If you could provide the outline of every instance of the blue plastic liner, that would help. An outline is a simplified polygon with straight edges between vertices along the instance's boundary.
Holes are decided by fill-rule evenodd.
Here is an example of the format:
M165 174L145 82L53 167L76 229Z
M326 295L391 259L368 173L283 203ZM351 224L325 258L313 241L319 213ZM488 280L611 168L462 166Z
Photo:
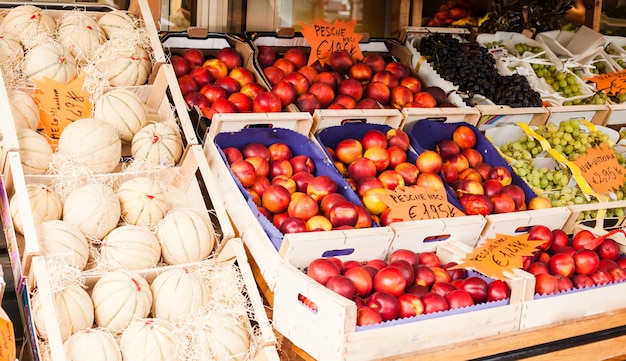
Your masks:
M354 123L348 122L342 125L325 128L318 132L317 137L320 144L334 149L340 141L351 138L359 140L370 130L378 130L384 133L393 128L386 124ZM457 198L449 187L446 187L447 199L451 204L462 211L464 211L464 209ZM407 152L407 162L415 163L418 154L410 149Z
M224 162L228 164L222 149L229 147L234 147L241 150L247 143L257 142L266 146L281 142L287 144L294 155L305 155L311 158L316 167L315 176L324 175L328 176L337 183L337 192L343 195L354 204L363 205L356 194L341 175L322 149L311 139L290 129L280 128L247 128L236 132L228 132L220 133L216 136L214 141ZM259 221L277 250L281 247L284 235L274 226L272 222L259 212L249 193L241 184L235 175L231 171L231 175L244 196L250 208Z
M412 146L419 154L425 150L435 150L437 145L441 140L448 139L452 139L452 135L455 129L462 125L468 126L475 132L477 141L475 148L482 154L485 162L493 166L503 166L507 168L511 174L512 178L512 183L521 187L524 191L526 202L535 197L536 193L532 189L511 167L508 163L498 152L494 145L481 133L479 129L469 123L461 122L444 123L430 120L420 120L413 125L407 132Z

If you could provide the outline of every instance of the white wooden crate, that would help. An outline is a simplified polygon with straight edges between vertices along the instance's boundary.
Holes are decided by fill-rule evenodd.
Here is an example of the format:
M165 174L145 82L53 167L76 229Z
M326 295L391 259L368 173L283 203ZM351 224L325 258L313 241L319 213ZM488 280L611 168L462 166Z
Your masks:
M271 292L275 289L280 264L284 261L300 266L304 265L305 260L313 254L321 256L329 252L340 253L339 257L344 258L362 255L370 257L379 256L386 252L393 237L393 233L389 227L374 227L365 229L339 230L320 232L307 232L284 235L278 242L274 236L270 237L260 222L264 221L261 215L253 213L251 205L237 185L228 167L224 161L214 141L214 136L220 133L216 130L235 132L251 125L276 124L287 127L283 129L296 132L304 136L310 133L311 117L307 112L309 128L303 118L294 118L294 113L281 113L279 119L275 120L261 114L234 122L229 121L231 114L216 118L217 122L212 125L203 143L204 151L212 171L215 173L219 187L225 195L225 207L238 234L243 240L248 250L258 267L258 271ZM366 241L368 247L362 247ZM311 147L316 145L311 141Z
M157 180L163 185L170 188L169 192L181 192L176 196L185 197L177 200L180 204L186 204L195 209L206 210L210 216L218 236L218 251L230 239L234 237L234 230L223 205L220 192L213 174L199 145L192 145L187 148L179 166L167 168L157 171L140 171L111 174L95 177L93 181L111 182L113 179L118 185L127 180L140 176L144 176ZM39 244L35 224L27 194L26 184L35 183L44 184L52 188L59 185L60 180L59 176L51 175L38 175L24 176L19 158L19 153L13 152L8 155L10 163L5 170L4 176L6 195L4 206L3 220L12 268L17 290L21 293L23 280L30 270L32 258L40 254ZM20 203L20 215L23 224L24 234L17 233L14 227L8 203L14 195Z
M550 325L566 321L571 321L585 317L622 309L626 301L626 282L617 282L604 285L598 285L583 289L577 289L561 293L545 296L536 295L523 301L523 308L520 329L525 329ZM607 233L601 222L591 227L580 224L576 224L573 229L573 233L583 229L589 230L598 237ZM619 244L623 255L626 249L626 240L623 234L617 233L613 237ZM528 288L533 290L535 281L534 275L528 282ZM601 209L608 204L597 204L595 209Z
M320 109L316 109L313 114L313 125L311 131L312 135L320 130L328 127L341 125L347 122L379 124L385 124L393 128L403 128L404 116L397 109L368 109L364 110L360 109L347 110Z
M65 361L66 357L63 348L63 340L58 326L57 315L54 308L54 300L50 280L54 275L49 273L44 257L36 256L32 259L32 264L23 297L27 336L33 352L33 358L37 360L48 359L55 361ZM258 331L251 341L253 348L252 359L260 361L279 361L276 338L264 308L263 302L256 286L243 246L241 239L233 238L228 241L225 246L214 259L183 265L169 266L158 269L142 270L135 272L145 278L149 283L161 273L167 270L183 267L192 268L205 265L229 265L236 268L240 274L244 283L246 300L251 307L249 315L250 326ZM35 289L41 298L45 324L48 335L46 347L49 351L49 358L43 358L42 346L44 342L38 337L31 311L31 298ZM103 274L85 276L85 282L88 292Z
M275 293L274 312L273 316L275 328L295 345L306 352L314 359L327 360L374 360L412 352L425 351L432 348L444 346L452 342L462 342L518 330L522 306L521 302L526 293L526 276L516 272L508 274L505 280L512 290L510 302L501 301L486 308L477 305L464 310L455 310L394 321L388 321L374 327L370 326L356 328L356 303L331 291L288 263L283 263ZM443 263L459 260L472 249L465 245L453 242L437 246L437 254ZM303 296L317 305L317 312L313 312L298 299ZM421 249L417 240L410 249Z

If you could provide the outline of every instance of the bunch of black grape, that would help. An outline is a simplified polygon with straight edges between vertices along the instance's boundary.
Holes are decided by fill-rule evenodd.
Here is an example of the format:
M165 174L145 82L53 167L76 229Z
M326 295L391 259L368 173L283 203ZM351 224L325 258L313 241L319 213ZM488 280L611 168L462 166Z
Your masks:
M442 78L451 82L459 87L459 91L467 93L470 99L476 94L483 95L499 105L507 105L513 107L541 107L542 103L539 93L532 89L525 77L516 74L507 76L499 74L495 66L495 60L486 47L481 46L478 42L462 42L450 34L442 33L432 33L421 40L418 51L427 59Z

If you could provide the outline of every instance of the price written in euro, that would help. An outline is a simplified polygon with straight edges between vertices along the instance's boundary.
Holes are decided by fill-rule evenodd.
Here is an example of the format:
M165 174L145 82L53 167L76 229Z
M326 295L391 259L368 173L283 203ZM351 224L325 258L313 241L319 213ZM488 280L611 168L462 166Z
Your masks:
M497 233L495 238L488 239L481 245L477 247L455 266L450 269L461 268L467 268L476 270L489 277L503 280L505 272L511 272L516 268L521 268L523 265L523 257L533 255L533 252L545 241L541 240L528 240L528 233L515 236Z
M598 91L602 91L609 95L615 95L626 92L626 69L618 72L612 72L610 73L597 75L586 79L592 82L596 83L596 87Z
M626 175L626 169L620 165L614 149L604 143L590 149L587 153L578 157L574 162L580 170L583 177L594 191L601 194L605 194L618 189L623 186Z
M444 189L438 190L433 190L428 188L416 186L407 188L403 191L395 191L387 190L385 195L382 196L382 200L391 209L390 213L390 217L404 220L405 221L455 217L464 215L461 211L449 202Z
M51 145L56 146L57 143L64 128L75 120L90 116L91 112L91 104L89 100L89 93L82 90L85 74L84 74L67 84L61 83L45 77L43 81L34 81L39 89L35 96L40 109L40 125L42 134L46 135Z
M359 45L362 35L354 32L357 20L347 21L335 19L332 24L323 19L319 19L311 25L301 23L303 35L311 47L311 51L308 64L310 65L319 60L321 65L330 64L330 55L336 51L347 51L354 60L361 60L363 57Z

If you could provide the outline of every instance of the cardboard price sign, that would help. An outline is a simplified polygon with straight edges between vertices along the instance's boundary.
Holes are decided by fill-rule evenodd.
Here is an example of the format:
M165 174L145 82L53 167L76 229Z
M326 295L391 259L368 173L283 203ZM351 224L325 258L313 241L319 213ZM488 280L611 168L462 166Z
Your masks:
M588 78L586 80L596 83L597 91L604 91L608 95L616 95L619 93L626 91L626 70L622 70L622 71L603 74Z
M398 218L404 221L445 218L462 216L466 215L453 205L448 202L445 189L435 190L424 187L416 186L407 188L403 191L396 191L386 190L386 194L381 196L382 200L391 210L389 215L393 218Z
M41 133L46 136L53 147L56 145L64 128L75 120L90 116L91 112L91 104L89 100L89 93L82 90L85 74L84 74L67 84L55 81L47 77L42 81L34 80L39 90L34 96L40 108L40 123L38 127L42 129Z
M601 194L605 194L618 189L623 186L626 174L626 169L619 163L614 149L604 143L600 145L589 149L587 154L578 156L574 163L580 170L583 177L589 184L594 191Z
M311 47L308 66L319 60L321 65L330 64L330 57L333 52L346 50L353 60L361 60L363 57L359 45L362 35L355 33L356 20L347 21L335 19L332 24L323 19L319 19L311 25L301 23L303 35Z
M516 268L521 268L523 265L523 257L532 255L535 249L545 242L545 240L528 240L528 233L517 236L502 234L496 234L496 238L487 239L485 243L477 247L453 268L471 268L491 278L503 280L505 271L511 272Z

